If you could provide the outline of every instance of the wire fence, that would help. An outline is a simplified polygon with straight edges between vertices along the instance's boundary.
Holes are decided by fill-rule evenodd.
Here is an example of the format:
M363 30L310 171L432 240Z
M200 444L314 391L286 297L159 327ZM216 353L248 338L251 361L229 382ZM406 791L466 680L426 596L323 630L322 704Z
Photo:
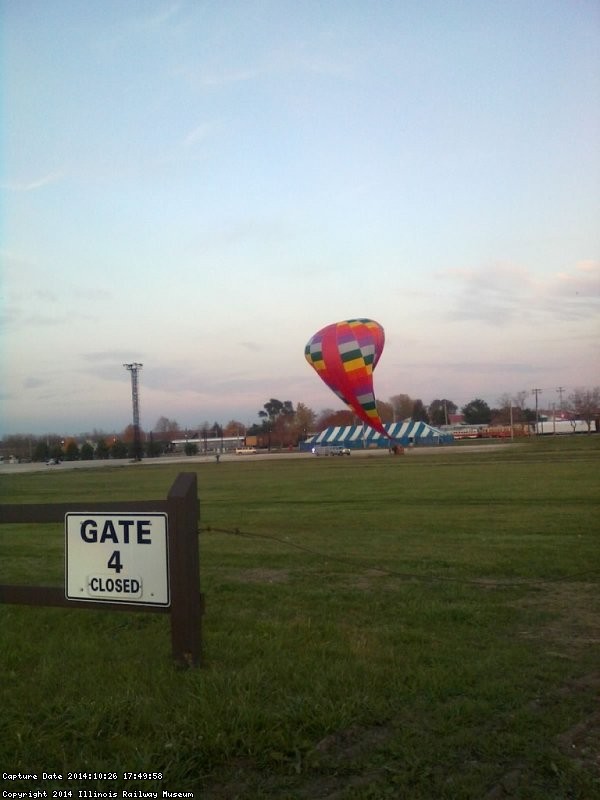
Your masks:
M302 551L326 560L342 563L363 570L375 571L387 576L400 578L406 580L414 580L432 584L437 583L449 583L480 587L489 589L494 587L503 588L533 586L574 582L586 577L600 576L600 569L585 570L554 578L523 579L519 580L481 579L474 579L409 572L396 570L366 562L357 561L355 557L327 553L280 536L247 531L236 528L226 528L206 525L199 528L198 533L214 533L252 539L257 539L275 542L290 548Z

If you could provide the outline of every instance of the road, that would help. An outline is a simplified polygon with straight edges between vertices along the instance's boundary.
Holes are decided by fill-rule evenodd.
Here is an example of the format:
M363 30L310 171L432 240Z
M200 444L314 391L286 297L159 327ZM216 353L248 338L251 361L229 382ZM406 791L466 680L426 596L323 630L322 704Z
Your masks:
M53 466L38 462L13 464L5 463L0 464L0 475L48 471L101 468L106 467L114 468L131 467L139 468L149 466L209 463L216 463L216 458L214 454L189 456L181 455L142 459L141 463L125 459L104 459L89 461L64 461ZM490 452L515 445L509 442L488 444L448 445L427 447L407 448L403 457L417 457L435 454ZM291 459L315 459L314 455L309 452L272 451L249 455L237 455L227 453L220 455L220 462L260 460ZM386 449L356 450L352 452L352 458L375 457L391 457Z

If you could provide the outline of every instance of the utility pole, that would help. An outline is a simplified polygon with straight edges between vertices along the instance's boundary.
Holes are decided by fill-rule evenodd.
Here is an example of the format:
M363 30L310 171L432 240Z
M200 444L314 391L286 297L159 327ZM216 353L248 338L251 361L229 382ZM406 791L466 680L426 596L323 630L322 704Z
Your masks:
M133 417L133 452L135 461L141 461L141 444L140 427L139 404L138 377L138 372L143 366L143 364L135 362L123 365L131 374Z
M534 395L535 393L535 403L536 425L536 436L539 432L539 425L538 402L538 396L542 391L542 389L536 388L531 390Z
M561 413L563 409L563 393L566 391L564 387L558 387L556 390L560 397L560 406L559 406Z

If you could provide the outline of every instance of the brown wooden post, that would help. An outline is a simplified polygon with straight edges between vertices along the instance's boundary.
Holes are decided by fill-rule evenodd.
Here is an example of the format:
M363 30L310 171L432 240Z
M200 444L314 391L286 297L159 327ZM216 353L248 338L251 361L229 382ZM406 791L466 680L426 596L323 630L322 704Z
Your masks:
M180 473L171 487L166 501L149 500L81 503L89 513L135 512L146 511L168 514L170 607L125 603L116 603L66 599L64 588L0 584L0 603L55 606L70 608L123 611L141 611L171 614L171 627L172 652L174 660L183 666L198 666L201 659L201 617L203 610L203 598L200 592L198 527L199 523L199 503L197 493L197 481L195 473ZM58 503L54 504L0 504L0 523L64 522L65 514L74 512L74 503Z
M184 666L199 666L201 659L201 632L202 598L200 592L199 551L198 531L199 521L199 504L197 492L197 478L195 473L179 473L169 492L167 499L171 609L171 637L173 659Z

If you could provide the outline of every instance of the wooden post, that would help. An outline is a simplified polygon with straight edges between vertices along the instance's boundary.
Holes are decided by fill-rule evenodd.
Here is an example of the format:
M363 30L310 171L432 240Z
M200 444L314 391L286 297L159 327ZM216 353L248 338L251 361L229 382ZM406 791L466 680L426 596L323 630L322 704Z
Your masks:
M197 493L197 479L195 473L179 473L168 494L167 501L169 548L169 563L171 602L171 630L172 652L174 660L183 666L199 666L201 658L201 632L202 598L200 592L199 553L198 530L199 520L199 503Z
M200 591L198 527L199 523L199 503L197 493L197 481L195 473L180 473L173 484L166 500L152 500L80 503L89 513L137 512L144 511L168 514L169 559L168 564L171 603L169 607L126 603L97 602L90 600L73 600L65 598L65 588L0 584L0 603L130 612L139 611L171 614L172 657L182 666L199 666L201 658L201 617L203 610L203 598ZM64 522L65 514L73 512L78 508L72 503L51 504L16 504L0 505L0 523Z

